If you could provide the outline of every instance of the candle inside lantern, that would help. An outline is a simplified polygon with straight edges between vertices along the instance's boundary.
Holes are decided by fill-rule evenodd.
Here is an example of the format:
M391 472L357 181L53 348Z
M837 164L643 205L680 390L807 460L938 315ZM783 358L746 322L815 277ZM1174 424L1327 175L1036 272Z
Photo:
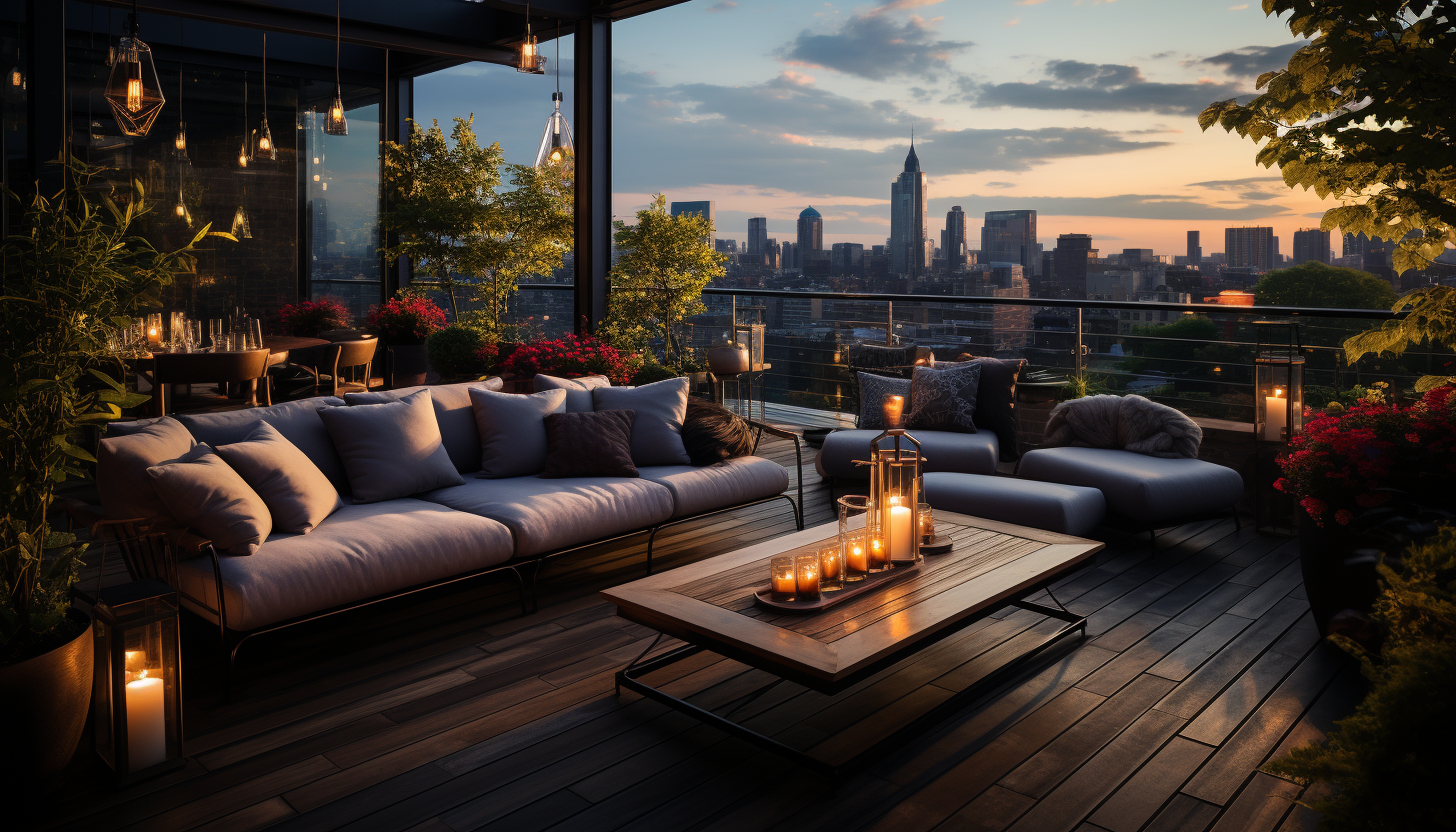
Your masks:
M915 514L911 507L903 504L902 497L892 497L886 517L887 521L886 538L888 542L889 561L908 561L914 559L914 536L916 532Z
M164 684L161 678L147 675L147 670L141 670L139 678L126 684L126 711L128 762L128 770L135 772L163 762L166 758L166 741L164 695Z
M886 427L891 428L899 428L903 411L904 397L896 395L887 397L884 404L884 416Z
M820 600L821 596L820 561L818 554L813 553L805 555L800 555L795 558L796 599L800 601L814 602Z
M1273 396L1266 396L1264 440L1273 441L1282 441L1287 424L1287 401L1283 396L1282 388L1275 387Z
M794 558L789 556L780 556L772 558L771 565L771 575L770 596L773 601L794 601L796 590L796 583Z

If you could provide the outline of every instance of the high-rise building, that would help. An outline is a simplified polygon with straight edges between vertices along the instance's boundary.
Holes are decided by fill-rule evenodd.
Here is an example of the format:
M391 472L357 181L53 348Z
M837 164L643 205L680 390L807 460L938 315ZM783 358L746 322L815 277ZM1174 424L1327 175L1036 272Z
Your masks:
M811 258L822 249L823 221L819 212L810 206L800 213L797 223L797 245L798 259L796 264L803 269L805 260Z
M1187 266L1195 269L1200 267L1202 256L1202 249L1200 239L1200 231L1194 230L1187 231L1187 249L1186 253L1187 261Z
M1293 266L1312 261L1329 264L1331 259L1331 243L1330 232L1316 228L1297 229L1293 237Z
M1227 266L1231 268L1244 268L1259 272L1265 272L1274 268L1277 249L1272 227L1225 228L1225 253Z
M786 269L799 268L797 247L796 243L789 241L785 241L781 244L780 261L780 268Z
M962 272L966 266L966 256L968 249L966 237L967 225L965 213L959 205L952 207L946 216L946 224L942 247L950 272Z
M707 201L694 201L672 202L670 206L670 212L672 216L678 216L686 214L695 214L706 218L716 227L715 202L711 200Z
M917 278L925 274L931 259L931 244L926 227L928 204L928 179L921 170L919 160L912 143L902 172L891 185L890 273Z
M1092 248L1093 237L1087 234L1061 234L1051 256L1053 273L1048 284L1051 296L1078 299L1086 297L1087 285L1088 260L1097 256L1097 250Z
M865 272L865 254L863 245L856 243L834 243L831 250L830 265L830 274L837 276L863 276Z
M1035 273L1039 265L1037 251L1037 218L1035 210L986 211L981 237L981 263L1009 262L1022 264L1025 274Z
M1122 249L1122 264L1125 266L1131 266L1136 264L1156 262L1157 258L1153 249L1129 248Z
M748 222L747 251L748 255L761 256L767 254L767 248L768 234L766 217L749 217Z

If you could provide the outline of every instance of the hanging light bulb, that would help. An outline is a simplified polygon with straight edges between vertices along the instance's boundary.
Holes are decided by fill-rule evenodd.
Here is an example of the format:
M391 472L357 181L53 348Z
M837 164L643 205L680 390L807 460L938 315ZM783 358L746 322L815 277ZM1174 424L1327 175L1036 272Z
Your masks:
M185 66L179 60L178 97L178 125L176 134L174 138L174 155L183 165L191 165L187 150L186 124L183 117L184 87L183 83ZM179 47L185 49L185 34L182 22L179 17Z
M166 101L160 87L150 47L137 38L138 25L135 0L128 21L129 35L121 37L113 53L111 69L104 94L123 133L132 136L146 136Z
M252 155L250 151L251 139L247 126L248 116L248 95L247 74L245 70L243 80L243 109L244 131L238 154L237 161L239 168L247 168Z
M534 166L539 168L544 165L561 163L572 154L574 149L571 131L560 109L564 97L560 89L560 63L559 59L560 31L558 26L556 41L556 91L552 94L553 112L548 118L538 149Z
M340 0L336 0L336 94L330 105L325 122L324 133L331 135L348 135L348 128L342 98L341 84L339 78L339 54L341 38L341 23Z
M187 160L187 149L186 126L185 121L179 121L177 133L174 139L174 147L176 154L185 161Z
M265 31L263 35L263 77L262 81L263 101L263 113L260 127L257 132L257 153L265 156L270 160L276 160L277 156L276 147L273 142L267 119L267 36Z
M531 33L529 2L526 6L526 28L524 37L519 48L517 66L518 72L534 74L545 74L546 59L539 54L538 39Z
M174 214L180 219L184 221L187 227L191 227L193 223L189 210L186 205L183 193L183 188L179 183L178 194L178 199L174 209Z

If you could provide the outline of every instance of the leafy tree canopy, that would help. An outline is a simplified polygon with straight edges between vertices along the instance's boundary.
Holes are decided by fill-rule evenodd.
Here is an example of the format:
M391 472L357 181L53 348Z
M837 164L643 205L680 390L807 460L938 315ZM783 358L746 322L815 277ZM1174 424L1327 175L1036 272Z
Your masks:
M1255 85L1263 92L1245 105L1232 100L1213 103L1198 116L1204 131L1216 124L1261 144L1255 160L1266 167L1278 166L1288 187L1299 186L1343 203L1325 213L1320 227L1403 241L1392 257L1397 271L1423 267L1456 238L1456 76L1456 0L1262 0L1266 15L1287 15L1291 33L1312 40L1292 55L1286 68L1261 75Z
M1272 271L1262 278L1255 287L1255 304L1267 306L1289 306L1323 308L1366 309L1388 309L1396 302L1396 293L1389 283L1372 274L1354 269L1330 266L1315 260L1294 267Z

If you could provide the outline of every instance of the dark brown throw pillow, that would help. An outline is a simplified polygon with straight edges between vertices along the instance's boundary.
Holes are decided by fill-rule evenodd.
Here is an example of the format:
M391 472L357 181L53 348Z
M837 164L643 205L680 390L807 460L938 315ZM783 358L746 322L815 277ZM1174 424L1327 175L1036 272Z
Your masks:
M689 397L682 435L684 444L693 466L705 466L729 459L751 455L753 448L753 438L751 429L745 420L718 404Z
M539 476L544 478L607 477L637 478L639 474L633 462L630 443L635 412L627 409L590 412L560 413L547 415L544 420L547 437L547 456L544 470Z

